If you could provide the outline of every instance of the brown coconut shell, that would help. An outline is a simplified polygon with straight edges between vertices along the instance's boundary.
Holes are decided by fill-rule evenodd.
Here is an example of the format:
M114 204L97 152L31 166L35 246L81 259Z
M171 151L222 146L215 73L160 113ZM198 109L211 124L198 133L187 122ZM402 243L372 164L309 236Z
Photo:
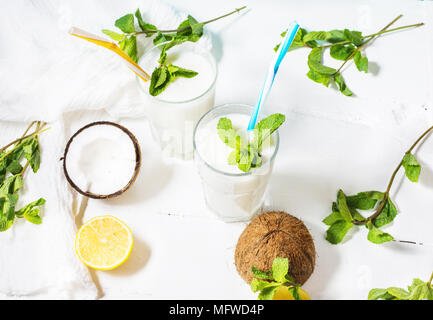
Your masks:
M257 217L248 225L240 236L235 251L235 264L238 272L243 279L249 284L253 278L251 267L253 266L263 271L267 271L272 269L272 263L276 257L288 258L289 262L289 274L293 277L295 282L302 285L306 282L314 270L316 253L312 236L302 221L291 215L283 212L268 212Z
M73 189L74 189L79 193L87 197L95 199L107 199L112 198L118 196L122 194L130 188L137 178L140 169L141 163L141 152L140 147L138 141L134 135L125 127L116 123L107 121L99 121L97 122L90 123L81 128L76 132L72 136L68 141L65 148L64 154L61 160L63 160L63 169L66 179L69 183ZM68 173L66 164L67 162L67 157L70 146L73 142L75 137L85 130L93 126L97 126L98 125L110 125L115 127L123 131L131 140L133 144L135 153L135 165L133 174L131 178L127 184L121 189L113 193L104 195L105 194L96 194L89 191L83 190L77 186L73 180Z

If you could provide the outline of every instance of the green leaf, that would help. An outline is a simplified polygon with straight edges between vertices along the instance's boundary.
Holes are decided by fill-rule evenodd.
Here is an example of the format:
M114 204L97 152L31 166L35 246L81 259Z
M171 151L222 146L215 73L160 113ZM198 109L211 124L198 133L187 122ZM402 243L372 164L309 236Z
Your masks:
M329 32L323 31L311 31L303 37L304 42L307 42L315 40L324 41L325 41L332 36L331 35Z
M298 285L296 286L294 286L288 287L289 292L291 293L295 301L296 300L302 300L300 293L300 286Z
M308 78L318 83L320 83L327 87L329 86L331 75L324 75L316 72L310 69L308 73L307 74Z
M261 291L265 288L270 286L279 285L273 282L263 281L256 278L253 278L252 282L251 283L251 290L254 292Z
M115 21L115 26L125 33L131 33L135 32L134 22L134 18L133 14L128 14L120 18Z
M16 212L14 214L20 217L21 217L27 214L28 215L33 215L36 213L37 215L37 212L35 212L31 213L34 208L40 206L44 205L46 202L47 201L43 198L41 198L39 199L26 205Z
M390 223L394 220L398 213L398 212L395 206L390 199L387 199L387 201L383 208L381 212L373 221L374 226L378 228L382 227Z
M40 166L40 153L39 142L37 137L31 137L29 141L23 147L24 155L27 160L28 160L33 171L35 173L39 170Z
M159 31L158 31L156 36L153 40L153 44L156 45L157 45L164 42L171 41L173 38L173 34L164 34Z
M176 66L171 64L169 65L168 66L168 70L170 73L176 77L181 77L190 78L194 77L199 74L198 73L192 70L187 69Z
M403 289L395 287L391 287L387 289L387 292L391 295L395 297L400 300L407 300L409 297L409 292Z
M363 56L362 55L360 51L357 51L353 58L353 59L358 70L363 72L368 73L368 61L367 57Z
M326 238L329 242L333 244L337 244L341 242L348 231L353 227L353 223L345 221L346 220L338 220L329 227Z
M268 280L273 280L272 272L270 271L265 272L260 270L257 268L253 266L251 268L252 274L253 272L254 277L261 279Z
M285 122L285 117L283 114L277 113L269 116L257 123L254 130L255 136L255 141L254 143L260 151L264 141L265 143L269 137L270 138L273 133Z
M308 57L308 64L309 68L313 70L314 72L325 75L333 75L337 70L333 68L325 66L321 63L322 57L323 48L313 48L310 53Z
M104 29L101 31L112 39L112 40L117 41L122 41L125 37L125 35L124 34L120 34L110 30Z
M139 9L137 9L135 13L135 17L136 17L141 30L144 31L155 31L158 29L153 24L145 23L143 19L141 13ZM155 33L146 33L146 37L150 37Z
M338 210L335 210L328 216L322 220L322 222L329 226L333 224L337 221L342 220L344 220L342 216Z
M380 244L391 241L394 239L391 235L382 231L374 226L373 223L369 222L366 225L369 230L367 238L370 242L377 244Z
M337 203L339 211L343 219L347 222L352 222L353 218L351 213L347 204L346 197L343 191L341 189L338 191L337 198Z
M23 185L23 181L20 175L15 175L7 178L0 187L0 198L1 196L5 196L8 194L12 194L19 190Z
M195 42L199 40L203 33L203 24L199 22L190 15L188 15L188 18L181 23L178 27L178 29L181 29L186 28L185 30L179 31L176 33L177 37L176 38L180 41L188 41Z
M340 92L347 96L352 96L353 93L348 89L344 80L340 73L336 73L333 78L338 87Z
M39 213L39 209L33 209L33 210L24 214L24 218L28 221L34 224L38 225L42 223L42 219L41 218L38 214Z
M233 129L231 120L227 118L224 117L219 119L219 121L217 125L218 134L222 142L223 142L230 147L235 148L236 148L236 142L237 134L235 130Z
M273 300L273 298L277 289L282 285L279 284L277 285L270 286L263 288L258 297L258 300Z
M371 289L368 295L368 300L374 300L383 299L390 295L388 294L387 289L374 288L376 289Z
M346 197L347 204L349 208L353 208L363 210L370 210L374 208L375 207L378 200L383 200L384 196L384 192L372 191L369 191L365 192L361 192L355 195Z
M357 31L351 31L347 29L344 29L343 33L345 38L347 41L351 41L355 46L359 46L363 44L363 40L361 39L362 35L361 32Z
M326 41L327 41L331 43L335 43L345 41L346 39L344 35L344 31L342 30L332 30L328 32L329 34L329 36Z
M289 267L289 263L288 258L286 258L278 257L274 259L272 266L272 274L275 281L283 283L285 282L285 277L288 273Z
M151 78L151 82L149 88L149 92L152 96L156 96L163 92L169 83L171 77L169 72L168 71L166 66L160 66L153 71Z
M415 157L410 153L406 153L403 158L402 163L403 166L405 170L405 173L408 179L413 182L418 182L420 173L421 171L421 167L419 163Z
M120 42L119 41L119 45L122 51L123 51L135 62L139 61L138 60L137 44L136 40L136 36L131 36L128 38L126 38Z
M354 50L354 47L349 45L335 45L330 48L330 53L331 57L335 59L344 61L348 58L350 57Z
M14 175L19 174L21 171L22 173L23 168L18 160L13 160L7 167L7 171Z

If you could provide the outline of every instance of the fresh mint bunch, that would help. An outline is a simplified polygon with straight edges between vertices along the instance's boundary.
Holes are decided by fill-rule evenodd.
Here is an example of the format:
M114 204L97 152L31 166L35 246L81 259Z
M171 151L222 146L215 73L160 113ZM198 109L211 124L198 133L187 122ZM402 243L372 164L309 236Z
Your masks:
M251 290L254 292L259 292L258 300L273 300L275 294L278 289L282 287L286 287L290 292L295 300L302 300L300 293L300 284L295 284L293 278L288 274L289 268L289 262L287 258L278 257L274 259L272 266L272 270L268 271L262 271L253 266L251 269L254 277L251 283Z
M145 22L139 9L136 10L135 14L130 13L123 16L115 21L115 25L122 33L117 32L103 28L102 32L118 43L119 46L133 61L138 62L137 40L137 36L142 34L148 37L154 36L153 41L154 45L165 43L161 48L161 54L159 60L159 66L152 72L151 81L149 92L152 96L157 96L166 89L168 85L178 77L192 78L198 74L197 72L179 67L171 64L167 64L167 52L170 48L188 41L195 42L199 40L203 34L203 26L207 24L228 16L247 8L245 6L219 17L203 22L198 22L195 18L190 15L175 29L171 30L161 30L152 24ZM137 29L135 23L135 18L137 21Z
M349 230L358 225L365 225L368 230L367 239L376 244L392 241L394 237L380 229L393 221L399 212L390 197L390 190L396 175L400 168L404 168L406 177L412 182L418 182L421 171L421 166L415 157L412 152L416 145L428 135L433 130L432 126L417 139L406 153L392 174L385 192L371 191L361 192L355 195L350 196L346 196L344 192L339 189L336 200L332 205L332 213L322 221L329 227L326 233L326 238L330 243L335 244L341 243ZM369 216L366 219L362 213L369 212Z
M347 86L341 74L342 69L347 62L353 61L358 71L368 73L368 59L362 51L371 40L382 34L390 32L423 25L423 23L421 23L390 29L388 28L403 16L400 15L379 32L365 36L359 31L355 31L347 29L342 30L320 31L313 31L309 32L305 29L301 28L299 29L289 50L304 47L310 48L311 51L308 57L308 64L309 70L307 74L308 78L327 87L332 82L336 85L341 93L350 97L353 93ZM329 48L330 57L343 62L338 69L326 66L322 62L322 58L324 51ZM280 45L279 43L273 50L277 51ZM286 35L286 31L281 34L282 38Z
M29 165L35 174L39 170L40 164L40 149L38 136L42 131L44 125L38 121L36 131L30 135L26 135L28 131L35 123L34 121L26 131L22 138L16 140L10 143L6 146L0 149L0 231L7 231L13 224L15 217L24 218L30 222L35 224L39 224L43 221L40 216L38 207L44 205L45 199L41 198L31 203L16 211L16 206L19 196L18 191L24 186L23 175ZM20 164L24 158L26 162L24 167Z
M385 300L433 300L433 290L432 286L433 274L432 274L428 282L424 282L417 278L413 279L412 284L408 286L408 290L396 287L391 287L384 289L377 288L370 290L368 296L368 300L376 300L380 299Z
M228 164L233 165L237 165L240 170L244 172L248 172L253 168L261 167L262 162L261 153L264 143L271 143L270 138L273 133L284 123L285 119L284 115L277 113L262 120L255 126L254 133L254 137L251 141L246 137L241 137L233 126L231 120L224 117L220 119L217 125L218 134L221 140L228 146L234 149L230 154L228 160Z

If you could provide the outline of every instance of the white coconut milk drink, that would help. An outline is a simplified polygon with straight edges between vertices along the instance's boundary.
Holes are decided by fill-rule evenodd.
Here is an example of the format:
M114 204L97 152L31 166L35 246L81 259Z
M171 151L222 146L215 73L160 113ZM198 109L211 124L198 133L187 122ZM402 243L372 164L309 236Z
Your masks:
M261 154L262 164L248 172L244 172L235 165L229 164L228 159L233 149L225 144L218 135L217 125L219 120L223 117L230 119L234 129L236 129L239 135L245 135L245 139L249 135L246 130L253 108L245 105L230 104L214 108L201 118L196 127L194 134L195 159L202 181L204 194L207 205L218 217L227 222L240 221L246 221L261 210L264 201L265 193L272 170L274 159L278 150L279 138L278 132L274 132L268 143L262 147Z
M189 159L193 156L193 130L200 117L214 106L215 84L217 73L216 63L212 55L195 43L187 42L167 50L167 64L171 64L195 71L197 75L191 78L177 77L173 82L169 84L163 92L156 96L150 95L149 90L150 81L145 82L137 78L145 96L144 107L151 126L153 136L160 145L165 156ZM139 63L142 68L150 73L157 67L163 43L148 51L140 58Z

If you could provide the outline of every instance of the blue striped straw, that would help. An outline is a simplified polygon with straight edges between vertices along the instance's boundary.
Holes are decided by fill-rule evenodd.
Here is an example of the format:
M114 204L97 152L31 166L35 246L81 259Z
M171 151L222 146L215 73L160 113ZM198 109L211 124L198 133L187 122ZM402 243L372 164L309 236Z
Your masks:
M249 131L253 130L256 124L259 113L261 108L264 104L268 96L271 89L277 72L281 62L283 59L292 43L299 28L299 24L295 22L292 22L281 44L269 69L254 110L251 116L248 127Z

